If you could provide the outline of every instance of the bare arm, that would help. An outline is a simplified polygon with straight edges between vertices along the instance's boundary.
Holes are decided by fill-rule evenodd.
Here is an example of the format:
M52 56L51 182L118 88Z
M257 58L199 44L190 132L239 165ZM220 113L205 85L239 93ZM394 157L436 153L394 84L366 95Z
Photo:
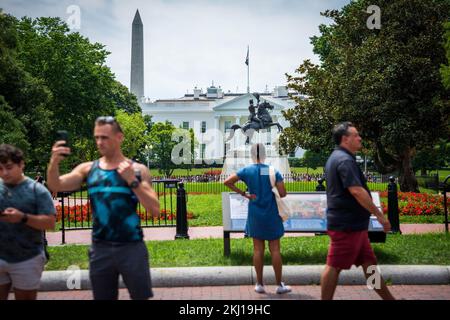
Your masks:
M51 162L50 162L47 173L48 178L47 182L49 189L54 192L65 191L72 191L80 189L82 184L86 177L92 165L92 162L89 162L78 165L73 171L67 174L60 176L59 170L59 166Z
M256 195L247 194L246 192L241 190L235 186L235 183L239 181L239 177L235 174L232 174L231 176L227 178L224 182L224 186L225 185L232 190L237 193L244 197L249 198L247 199L251 200L256 198Z
M283 181L280 181L275 184L277 185L275 185L281 198L286 197L287 193L285 187L285 185Z
M360 205L362 206L372 214L376 216L378 220L383 226L385 231L389 231L391 227L389 222L384 216L382 212L376 207L368 193L363 187L357 186L352 186L348 188L350 193L354 196Z
M80 188L92 165L92 162L87 162L79 165L71 172L60 177L59 164L64 158L61 153L70 153L70 149L62 146L63 141L59 141L54 144L52 150L52 154L48 168L47 173L47 182L49 189L54 192L65 191L72 191L76 190Z
M152 213L153 217L158 217L160 213L160 205L157 193L156 193L152 187L152 180L149 169L143 165L139 165L142 177L142 181L139 187L133 190L139 200L146 209Z
M55 222L56 220L55 215L51 214L51 215L42 214L36 215L31 214L27 214L28 220L25 224L28 226L38 230L50 230L55 228ZM12 208L7 208L0 217L0 221L15 224L20 223L25 214L19 210Z

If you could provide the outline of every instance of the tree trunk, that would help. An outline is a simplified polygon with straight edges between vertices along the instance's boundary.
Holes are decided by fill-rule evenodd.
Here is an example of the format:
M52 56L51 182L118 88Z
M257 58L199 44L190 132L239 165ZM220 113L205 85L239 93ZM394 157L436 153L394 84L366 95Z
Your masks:
M412 168L411 159L411 149L407 148L401 156L401 160L399 164L399 177L400 191L405 192L420 192L419 189L417 180L414 172Z

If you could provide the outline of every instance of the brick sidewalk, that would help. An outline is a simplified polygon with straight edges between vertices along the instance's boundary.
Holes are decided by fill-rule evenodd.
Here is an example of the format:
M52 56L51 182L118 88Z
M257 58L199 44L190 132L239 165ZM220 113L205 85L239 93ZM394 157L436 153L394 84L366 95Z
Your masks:
M150 228L143 228L144 236L144 241L167 240L174 240L176 229L175 227L154 227ZM223 238L223 226L217 226L215 227L190 227L188 232L190 239L211 238ZM403 234L415 234L435 232L445 232L444 224L401 224L401 229ZM66 244L91 244L91 230L72 230L65 233L66 240ZM61 232L47 232L47 237L49 245L61 245ZM314 233L286 233L284 237L307 236L314 236ZM232 233L231 238L243 238L243 233Z
M244 285L246 286L227 286L219 287L215 286L171 288L154 288L154 300L267 300L274 299L297 300L316 300L320 299L320 286L292 286L293 291L289 294L281 295L274 294L276 286L267 286L268 294L258 294L254 292L254 286ZM393 285L389 287L394 296L398 299L415 300L450 300L450 285ZM380 300L379 296L372 290L370 290L365 286L338 286L334 298L336 300ZM87 290L81 291L39 292L38 295L39 300L92 300L92 292ZM126 289L120 289L119 299L124 300L128 300L129 296ZM13 299L12 293L9 299Z

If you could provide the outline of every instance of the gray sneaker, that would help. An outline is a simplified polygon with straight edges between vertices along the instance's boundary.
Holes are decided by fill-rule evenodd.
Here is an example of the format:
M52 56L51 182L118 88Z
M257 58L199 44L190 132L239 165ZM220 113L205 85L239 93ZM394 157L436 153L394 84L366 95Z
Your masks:
M260 293L260 294L265 293L265 289L264 285L258 284L258 282L255 286L255 292Z
M283 294L288 293L292 291L290 286L285 285L282 281L280 285L280 286L277 287L276 292L278 294Z

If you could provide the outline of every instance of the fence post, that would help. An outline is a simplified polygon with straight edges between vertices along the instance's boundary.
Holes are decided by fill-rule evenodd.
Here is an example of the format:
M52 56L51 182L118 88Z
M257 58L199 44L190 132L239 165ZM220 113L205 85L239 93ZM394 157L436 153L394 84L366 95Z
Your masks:
M323 186L324 179L320 178L318 181L318 185L316 187L316 191L326 191L326 189L324 185Z
M61 218L61 230L62 240L62 244L65 244L65 208L64 199L65 193L63 192L61 192L60 195L61 211L62 209Z
M225 257L229 257L231 252L230 236L230 232L228 231L224 231L224 255Z
M184 187L184 182L180 182L177 191L177 209L176 218L177 216L176 225L176 232L175 239L189 239L188 231L187 218L186 194Z
M450 179L450 175L448 175L444 181L443 183L444 201L444 205L445 223L445 230L447 234L448 232L448 214L447 197L447 192L449 192L450 191L449 186L446 182Z
M391 230L393 233L397 233L397 232L401 234L399 219L398 196L397 189L397 185L393 176L389 176L388 193L388 218L391 225Z

